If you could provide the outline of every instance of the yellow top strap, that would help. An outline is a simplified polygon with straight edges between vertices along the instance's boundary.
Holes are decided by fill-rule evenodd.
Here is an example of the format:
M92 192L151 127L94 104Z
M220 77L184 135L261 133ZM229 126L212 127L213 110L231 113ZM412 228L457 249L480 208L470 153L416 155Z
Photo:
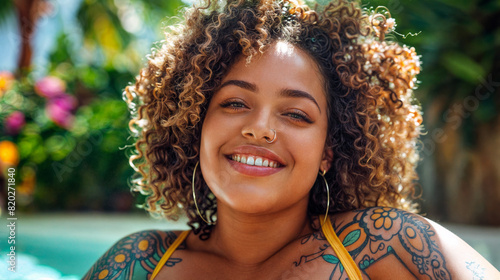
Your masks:
M326 219L326 223L322 226L322 230L327 240L330 244L341 262L350 280L362 280L361 272L350 255L340 241L334 231L330 219ZM173 253L177 248L185 239L190 232L190 229L181 233L174 242L167 250L160 260L158 264L155 268L151 277L150 280L154 280L154 279ZM324 220L323 214L320 218L320 222Z
M173 253L177 248L185 239L190 232L190 230L188 230L181 233L174 242L167 250L163 256L161 258L159 262L155 268L150 279L151 280L153 280L157 275L161 269L168 260Z
M336 254L343 266L350 280L362 280L361 272L348 252L342 244L333 229L330 219L326 219L326 223L322 226L322 230L328 242L329 242ZM324 215L320 216L320 221L324 221Z

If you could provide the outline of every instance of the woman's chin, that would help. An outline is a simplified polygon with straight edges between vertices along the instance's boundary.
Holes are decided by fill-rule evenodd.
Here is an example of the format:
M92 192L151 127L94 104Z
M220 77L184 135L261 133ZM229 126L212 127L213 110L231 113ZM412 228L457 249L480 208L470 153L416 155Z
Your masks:
M245 192L245 193L234 194L223 196L219 196L217 200L218 208L219 208L218 213L220 213L220 210L227 208L227 210L238 212L244 214L261 214L274 212L279 210L280 204L278 199L274 199L274 195L265 195Z
M261 215L277 213L294 206L307 208L307 196L303 198L296 198L297 202L291 203L294 199L293 199L282 194L280 195L271 194L269 193L265 195L246 192L232 195L228 195L224 197L218 197L217 203L218 205L218 214L224 213L225 210L237 213L251 215ZM302 201L303 203L298 203Z

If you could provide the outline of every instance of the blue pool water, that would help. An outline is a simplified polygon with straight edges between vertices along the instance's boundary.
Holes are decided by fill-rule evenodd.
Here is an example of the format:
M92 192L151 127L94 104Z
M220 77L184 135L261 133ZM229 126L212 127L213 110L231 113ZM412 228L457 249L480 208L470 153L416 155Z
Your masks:
M20 253L16 254L16 265L18 269L14 272L9 271L8 257L5 255L9 252L1 252L0 263L0 268L1 274L0 279L13 280L38 280L42 279L47 280L78 280L82 278L76 275L65 275L56 269L49 266L40 264L40 261L36 257Z
M8 228L0 225L0 280L61 280L67 280L80 279L107 249L124 236L141 230L152 229L170 230L175 229L188 229L184 222L176 223L154 220L145 214L106 214L57 213L53 214L41 214L19 216L16 223L16 248L17 272L11 273L8 269L8 260L7 256L9 244L7 244Z

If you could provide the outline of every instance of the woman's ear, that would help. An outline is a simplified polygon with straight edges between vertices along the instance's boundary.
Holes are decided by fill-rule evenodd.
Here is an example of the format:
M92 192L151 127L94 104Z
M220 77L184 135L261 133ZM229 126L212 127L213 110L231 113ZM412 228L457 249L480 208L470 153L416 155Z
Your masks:
M325 148L325 150L323 153L322 160L320 166L320 170L323 171L327 172L330 169L332 161L333 161L333 150L330 148Z

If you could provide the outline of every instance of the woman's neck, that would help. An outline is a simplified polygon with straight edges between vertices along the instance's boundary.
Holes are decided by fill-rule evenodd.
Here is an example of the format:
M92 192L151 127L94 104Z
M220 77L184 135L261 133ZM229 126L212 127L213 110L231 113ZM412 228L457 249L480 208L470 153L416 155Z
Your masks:
M223 205L218 205L218 217L217 224L214 228L207 244L211 252L224 258L235 265L245 267L257 267L287 246L291 242L302 236L312 232L309 219L307 215L307 200L298 203L286 209L270 214L248 214L235 211Z

